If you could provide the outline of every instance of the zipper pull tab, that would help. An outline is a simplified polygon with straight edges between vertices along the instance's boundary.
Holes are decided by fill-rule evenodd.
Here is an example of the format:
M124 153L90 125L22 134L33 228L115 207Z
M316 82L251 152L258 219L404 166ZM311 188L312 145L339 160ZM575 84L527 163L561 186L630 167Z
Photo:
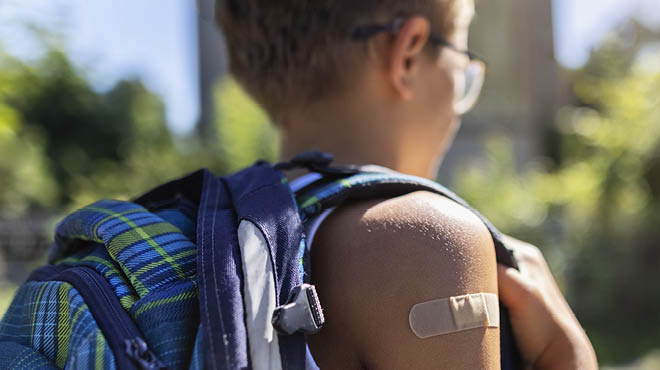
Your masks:
M155 356L149 349L146 342L137 336L136 338L125 340L125 350L127 355L132 359L144 370L157 370L166 369L165 365L158 359Z

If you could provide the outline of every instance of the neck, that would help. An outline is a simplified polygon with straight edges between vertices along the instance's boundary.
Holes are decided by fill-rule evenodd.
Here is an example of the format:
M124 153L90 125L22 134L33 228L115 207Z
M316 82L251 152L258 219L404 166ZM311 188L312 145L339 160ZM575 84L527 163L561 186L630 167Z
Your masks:
M415 145L415 140L410 140L402 129L405 125L398 124L389 117L379 117L372 115L368 117L362 117L358 114L350 118L346 115L328 113L334 110L327 110L323 115L308 115L305 119L291 120L284 124L280 123L282 129L280 157L284 160L289 159L299 153L312 150L318 150L333 154L335 158L334 165L342 165L351 164L360 165L373 164L383 166L404 173L429 178L435 178L437 169L436 164L437 153L430 152L424 145Z

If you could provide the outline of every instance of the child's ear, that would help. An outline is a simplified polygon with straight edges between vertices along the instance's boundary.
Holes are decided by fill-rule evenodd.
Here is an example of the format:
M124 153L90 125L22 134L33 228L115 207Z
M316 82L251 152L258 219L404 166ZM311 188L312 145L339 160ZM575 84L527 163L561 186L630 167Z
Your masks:
M393 87L403 100L408 100L412 98L412 91L410 87L410 83L418 71L420 57L429 37L430 27L429 21L425 18L420 16L415 16L405 20L399 31L394 35L394 39L389 52L389 59L388 74Z

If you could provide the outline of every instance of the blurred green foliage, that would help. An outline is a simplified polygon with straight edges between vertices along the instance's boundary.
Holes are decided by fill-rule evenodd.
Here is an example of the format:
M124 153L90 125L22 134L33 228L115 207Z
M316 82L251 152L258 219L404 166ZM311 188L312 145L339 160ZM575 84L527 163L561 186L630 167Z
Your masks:
M218 84L215 94L217 120L215 130L217 134L208 145L217 145L220 153L218 159L224 172L234 172L251 164L258 158L266 159L272 161L277 159L279 151L278 132L270 123L267 115L243 90L233 79L225 79Z
M25 123L22 116L12 103L18 92L16 86L23 65L0 51L0 208L4 213L16 215L25 213L28 208L37 206L46 207L53 204L57 195L56 184L50 170L45 150L45 137L40 130Z
M3 196L1 207L3 217L19 217L31 212L75 207L100 196L126 196L138 189L154 185L168 176L174 176L184 165L174 154L174 143L165 126L163 104L138 81L121 81L107 92L98 92L93 89L83 73L75 68L63 52L53 48L41 59L31 63L25 63L6 54L0 55L0 113L0 140L5 140L0 147L0 171L3 175L0 184L0 192ZM165 174L160 169L163 165L172 169L174 173Z
M86 73L74 65L59 47L46 45L47 52L34 62L20 60L0 50L0 227L0 250L9 258L30 258L25 243L43 244L50 236L54 221L42 222L43 237L1 235L16 224L26 224L36 219L35 215L49 215L55 221L62 214L102 198L129 199L147 191L152 187L205 166L218 174L225 174L250 164L258 159L275 160L277 155L277 133L269 125L267 117L232 79L219 81L216 92L218 110L213 123L215 136L201 135L196 131L186 136L173 136L167 128L163 101L137 80L121 80L107 91L98 91L93 88ZM42 255L45 245L39 245L34 252ZM7 240L22 240L18 244Z
M511 143L502 137L491 137L486 144L487 158L485 162L473 164L457 178L457 187L461 194L505 232L531 242L543 249L578 317L590 336L602 363L630 361L660 346L660 338L657 331L660 326L660 291L654 287L660 280L660 270L656 267L660 259L660 75L660 53L637 53L638 47L619 37L612 37L593 55L589 64L574 74L574 91L578 104L563 108L559 113L553 135L559 138L558 156L554 160L540 159L532 163L521 173L516 172Z
M0 318L6 311L17 289L18 288L14 285L6 283L0 283Z

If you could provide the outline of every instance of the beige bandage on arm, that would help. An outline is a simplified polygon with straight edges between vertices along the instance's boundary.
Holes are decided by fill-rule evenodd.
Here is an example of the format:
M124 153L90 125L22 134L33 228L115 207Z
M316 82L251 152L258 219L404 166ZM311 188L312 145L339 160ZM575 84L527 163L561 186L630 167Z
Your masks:
M416 336L422 339L480 327L488 327L495 328L499 327L499 303L497 295L489 293L479 293L430 301L414 305L410 311L409 320L411 329Z

